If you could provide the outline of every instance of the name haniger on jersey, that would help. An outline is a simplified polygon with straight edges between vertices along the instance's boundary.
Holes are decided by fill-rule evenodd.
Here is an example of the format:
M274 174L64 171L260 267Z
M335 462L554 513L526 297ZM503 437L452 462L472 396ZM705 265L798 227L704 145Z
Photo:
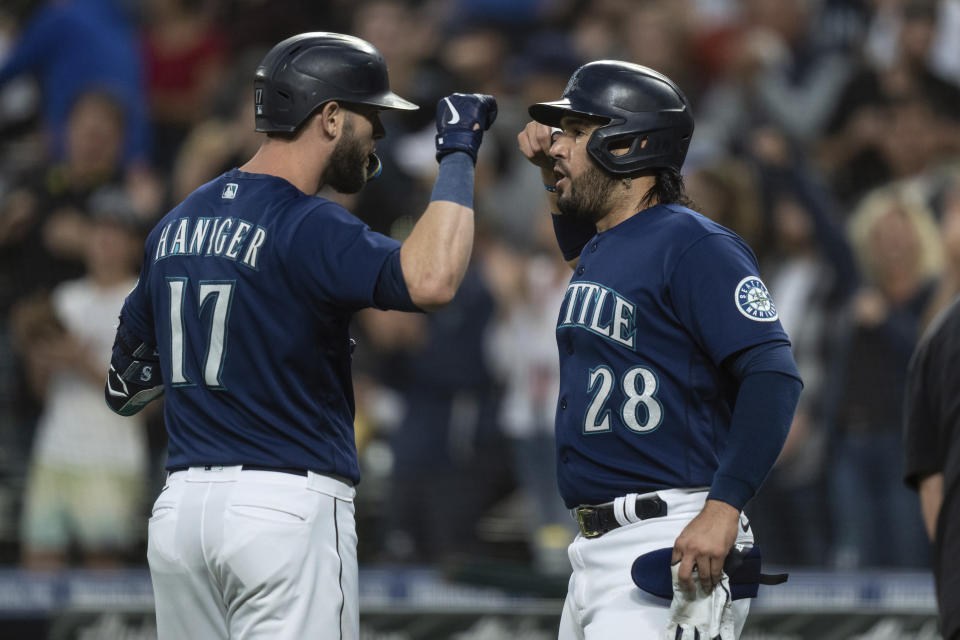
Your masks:
M267 231L260 226L239 218L229 217L200 217L196 218L181 218L164 226L158 241L153 261L175 256L212 256L230 259L250 268L256 270L261 248L267 239Z

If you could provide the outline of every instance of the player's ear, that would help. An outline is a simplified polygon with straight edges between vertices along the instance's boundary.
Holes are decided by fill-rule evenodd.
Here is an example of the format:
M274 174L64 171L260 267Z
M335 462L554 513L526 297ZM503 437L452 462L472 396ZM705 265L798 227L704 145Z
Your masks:
M313 125L318 127L325 138L331 139L335 139L342 130L345 118L347 113L337 101L331 101L324 104L317 113L314 119Z

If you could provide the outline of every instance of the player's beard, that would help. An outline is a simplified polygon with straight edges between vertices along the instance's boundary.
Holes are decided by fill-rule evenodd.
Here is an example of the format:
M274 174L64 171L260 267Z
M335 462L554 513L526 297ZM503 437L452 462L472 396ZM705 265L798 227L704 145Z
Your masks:
M338 192L348 194L358 193L366 183L369 152L354 134L353 122L347 120L344 126L343 134L335 146L322 178L322 183L328 185Z
M595 224L609 213L609 199L615 185L616 180L608 175L597 165L591 161L581 176L574 178L569 178L569 184L564 193L558 197L557 205L561 213L589 223Z

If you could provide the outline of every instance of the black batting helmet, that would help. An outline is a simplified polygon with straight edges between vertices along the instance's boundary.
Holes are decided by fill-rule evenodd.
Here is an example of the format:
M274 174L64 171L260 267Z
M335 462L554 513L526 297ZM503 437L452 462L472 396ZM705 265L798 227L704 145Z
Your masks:
M386 109L415 110L417 106L390 91L386 63L379 51L369 43L357 37L329 32L311 32L293 36L275 45L267 54L256 70L255 79L255 100L256 132L294 132L321 105L332 100L372 105Z
M582 65L571 77L560 100L535 104L528 109L533 120L557 128L564 115L581 115L608 120L594 131L587 145L587 151L606 170L615 175L627 175L651 168L671 168L679 171L685 158L694 127L689 103L677 85L664 75L641 65L612 60L603 60ZM625 142L629 144L627 152L621 155L612 154L611 148L623 147Z

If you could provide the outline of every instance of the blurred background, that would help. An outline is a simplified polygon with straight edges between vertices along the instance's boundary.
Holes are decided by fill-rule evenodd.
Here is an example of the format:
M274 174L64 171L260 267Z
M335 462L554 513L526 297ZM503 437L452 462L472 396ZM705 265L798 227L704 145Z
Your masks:
M934 314L960 293L960 0L5 0L0 8L0 638L154 638L150 590L145 564L146 519L163 480L165 437L159 405L132 420L112 417L101 399L118 309L137 276L145 234L159 217L196 187L246 160L259 145L253 129L252 76L261 57L275 42L306 29L348 32L370 41L386 56L393 90L423 107L419 112L384 115L388 136L377 144L385 172L355 197L329 193L376 230L402 240L427 204L435 172L433 114L437 99L452 91L492 93L499 99L500 117L485 139L477 169L477 238L472 266L453 304L430 316L368 310L355 316L356 434L363 474L357 505L363 638L554 638L569 570L565 549L576 529L555 491L552 426L558 374L553 330L569 272L555 245L539 173L515 149L529 103L558 98L573 69L587 61L609 57L644 64L667 74L685 90L697 125L683 174L699 211L738 232L756 252L806 384L786 447L759 495L747 508L768 563L793 571L787 586L763 589L743 638L937 638L928 546L916 497L901 482L901 415L907 359Z

